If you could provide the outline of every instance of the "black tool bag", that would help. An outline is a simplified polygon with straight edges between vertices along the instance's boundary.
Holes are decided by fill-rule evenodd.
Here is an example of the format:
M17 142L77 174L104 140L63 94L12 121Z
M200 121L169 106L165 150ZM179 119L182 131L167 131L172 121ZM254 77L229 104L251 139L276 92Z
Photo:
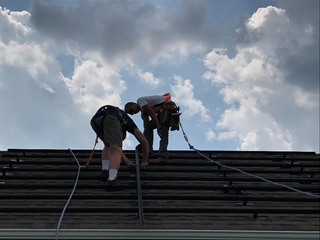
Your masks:
M168 124L170 127L170 131L179 130L180 117L181 113L179 113L180 108L173 102L171 101L172 102L167 102L163 104L163 111L165 111L165 115L163 121L163 123Z

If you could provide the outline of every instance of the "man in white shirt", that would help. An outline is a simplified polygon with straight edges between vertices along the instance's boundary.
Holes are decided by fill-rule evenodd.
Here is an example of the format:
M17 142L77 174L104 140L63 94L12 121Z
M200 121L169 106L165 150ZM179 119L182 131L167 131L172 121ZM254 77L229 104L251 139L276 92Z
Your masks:
M168 134L170 126L169 124L163 122L164 117L165 115L163 110L162 112L162 105L166 102L171 101L168 96L156 95L152 95L154 96L150 96L140 97L137 101L137 103L132 102L128 102L125 106L125 112L132 115L141 112L141 116L143 120L144 130L144 134L149 144L149 155L152 156L153 154L153 130L156 129L160 138L159 154L159 158L155 159L150 159L149 162L154 163L162 162L166 163L168 162L169 152L167 151L168 141Z

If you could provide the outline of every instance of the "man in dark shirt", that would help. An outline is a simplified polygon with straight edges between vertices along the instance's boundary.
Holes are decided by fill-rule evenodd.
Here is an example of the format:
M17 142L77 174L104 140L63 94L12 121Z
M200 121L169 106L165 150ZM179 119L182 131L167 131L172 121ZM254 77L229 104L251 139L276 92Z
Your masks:
M125 138L127 131L135 136L140 143L142 147L142 154L143 152L142 162L140 168L144 169L148 163L148 159L149 149L148 142L142 133L138 128L132 119L122 110L116 107L109 105L107 105L100 108L91 120L91 125L93 129L97 134L100 139L104 142L104 148L101 155L102 163L102 173L108 180L108 186L116 186L117 175L121 160L128 161L122 151L122 143Z

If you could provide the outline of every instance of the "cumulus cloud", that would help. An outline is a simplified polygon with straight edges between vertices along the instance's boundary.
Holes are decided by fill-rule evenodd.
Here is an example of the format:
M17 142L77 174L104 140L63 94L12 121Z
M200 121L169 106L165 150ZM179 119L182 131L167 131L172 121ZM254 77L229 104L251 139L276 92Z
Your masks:
M299 83L292 80L288 77L292 67L282 68L288 65L284 62L292 55L305 58L307 53L305 49L315 44L316 35L312 32L317 26L306 24L307 28L296 27L283 9L270 6L266 8L260 8L246 21L244 27L238 32L246 32L245 37L236 47L236 53L234 57L227 56L226 49L218 48L207 54L204 63L208 70L203 76L207 79L211 80L214 85L218 86L225 102L232 106L225 110L217 124L218 128L225 131L219 134L219 139L238 138L240 142L240 150L266 150L317 149L319 140L318 134L319 95L311 90L303 89ZM299 140L304 133L296 128L302 129L313 137L307 142ZM314 85L319 89L319 78L313 78ZM310 123L305 123L307 118Z
M282 129L276 121L270 115L263 112L255 105L254 100L252 101L249 99L241 101L239 108L232 108L225 110L217 124L217 127L221 129L227 129L230 131L219 134L219 140L237 137L240 141L241 146L240 150L259 150L263 149L292 150L291 136L286 129Z
M215 139L216 136L215 135L214 131L210 129L209 130L205 132L205 136L207 141L211 141L211 140Z
M87 60L78 64L75 68L74 74L71 79L64 78L65 83L66 83L73 98L75 103L77 103L81 109L88 113L92 113L92 110L100 106L109 104L121 107L121 100L120 96L126 88L125 83L121 78L121 76L116 72L106 67L99 66L96 62Z
M150 87L153 89L157 88L160 85L161 79L155 77L153 73L148 71L144 72L142 70L135 67L128 67L127 70L130 74L136 77L140 80L141 83Z
M270 6L266 8L261 8L248 19L238 31L240 38L238 38L238 47L252 46L256 45L264 52L268 52L269 56L274 56L274 60L276 65L281 71L284 76L284 80L291 84L298 85L304 89L318 93L319 91L319 83L314 80L319 78L319 2L315 1L306 1L302 2L298 0L291 1L279 1L279 4L285 8L278 8Z
M142 81L148 85L149 85L153 88L155 88L159 85L160 81L160 79L155 77L154 77L153 73L149 72L145 72L143 73L139 71L138 74L138 75Z
M129 149L133 149L135 147L133 141L129 139L129 138L128 134L127 136L123 142L123 146L122 147L124 150Z
M227 132L220 132L218 136L219 141L220 140L224 140L228 139L237 138L237 131L229 131Z
M5 44L8 44L13 38L17 41L22 42L26 41L29 37L31 32L33 32L30 26L29 17L30 19L30 13L26 11L16 12L10 12L10 10L3 8L0 5L0 32L7 33L5 34L1 34L0 37L1 41ZM19 38L16 37L19 36Z
M7 114L1 114L0 118L1 122L11 124L1 124L0 129L2 136L9 136L0 140L0 146L25 147L43 147L48 148L56 146L66 146L70 147L82 144L91 143L89 122L92 115L99 106L107 104L121 105L120 95L126 88L124 82L114 69L103 66L96 61L84 60L75 55L76 63L74 71L68 79L61 72L61 66L57 58L60 53L68 50L68 46L63 44L57 44L44 37L40 37L30 22L30 15L27 11L19 12L13 12L0 8L0 14L0 104L0 111ZM75 142L74 135L78 135ZM80 132L79 129L88 129ZM61 134L70 137L62 137Z
M26 68L27 72L35 79L38 79L40 73L44 74L48 74L48 70L47 68L46 61L51 59L47 59L40 46L35 43L25 44L20 44L14 41L10 41L7 45L3 43L0 43L0 50L3 54L1 56L1 61L3 65L7 65L14 66L21 68Z
M200 115L202 121L205 122L211 122L212 120L209 114L209 109L206 108L201 101L195 98L193 90L194 88L190 80L189 79L183 80L180 76L174 75L175 85L170 86L174 101L178 104L186 108L184 112L184 116L190 117L196 115Z
M252 132L248 132L246 136L243 139L243 143L242 141L240 150L258 150L260 149L257 145L258 136L256 132L254 131Z

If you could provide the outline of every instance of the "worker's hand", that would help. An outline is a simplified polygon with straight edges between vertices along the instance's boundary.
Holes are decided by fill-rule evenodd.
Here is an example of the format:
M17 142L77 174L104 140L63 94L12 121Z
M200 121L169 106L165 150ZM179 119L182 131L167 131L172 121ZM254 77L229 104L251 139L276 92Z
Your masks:
M162 137L163 133L162 129L161 131L161 126L160 124L157 128L157 132L160 138Z
M148 164L148 162L141 162L140 167L140 169L146 169L146 167Z
M129 161L127 164L127 167L130 169L134 169L136 166L137 165Z

